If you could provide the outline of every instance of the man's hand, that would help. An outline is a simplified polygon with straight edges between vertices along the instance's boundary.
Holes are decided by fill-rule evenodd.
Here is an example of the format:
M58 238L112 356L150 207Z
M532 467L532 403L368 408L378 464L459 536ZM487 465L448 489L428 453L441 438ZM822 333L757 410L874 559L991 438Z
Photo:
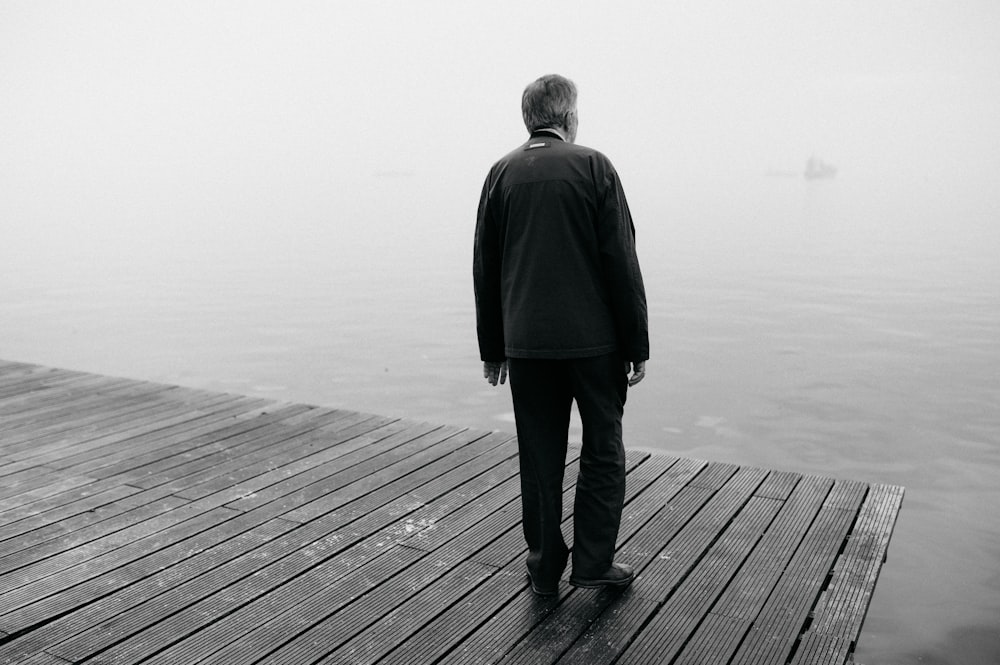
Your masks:
M506 380L508 371L508 365L506 360L501 362L484 362L484 366L483 375L491 385L504 384Z
M634 363L625 360L625 372L627 376L632 371L632 375L628 378L628 386L634 386L645 378L645 361L638 361Z

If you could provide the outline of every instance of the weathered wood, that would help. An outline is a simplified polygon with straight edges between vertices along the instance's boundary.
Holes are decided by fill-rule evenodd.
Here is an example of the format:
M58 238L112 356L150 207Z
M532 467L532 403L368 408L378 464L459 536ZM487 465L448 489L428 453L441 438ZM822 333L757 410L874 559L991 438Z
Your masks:
M228 395L220 395L200 403L197 410L182 404L162 413L160 418L152 418L114 433L104 433L100 436L76 443L70 450L59 447L39 446L19 455L12 454L7 458L12 461L0 468L0 475L9 475L28 468L43 468L49 470L60 470L72 467L79 472L89 469L96 469L107 463L106 457L119 458L145 437L151 437L170 430L187 431L209 417L220 418L245 412L263 404L264 400L248 400Z
M256 525L246 516L241 516L205 531L186 542L171 546L157 553L148 568L133 564L134 572L125 567L116 572L114 577L99 584L82 584L56 601L35 609L34 617L55 616L59 618L38 627L8 645L0 646L0 652L14 659L54 645L70 653L92 653L131 635L123 626L134 625L137 632L184 607L248 576L270 563L278 551L294 551L299 543L292 543L284 536L297 525L284 520L274 519ZM273 541L277 544L266 552L256 550Z
M699 663L845 665L851 660L901 506L903 488L628 451L626 497L616 557L637 567L638 579L622 593L572 588L563 577L558 596L542 598L530 592L525 573L516 441L512 436L107 377L0 360L0 664L143 663L155 665L438 663ZM571 540L578 446L572 445L564 481L563 532Z
M711 609L715 601L725 589L779 509L778 501L762 497L754 497L748 501L706 552L692 564L690 572L671 595L662 603L656 616L648 623L622 656L620 663L650 663L671 662L685 647ZM701 655L696 651L687 657L694 657L696 663ZM719 640L713 635L710 641L714 644Z
M147 419L172 406L169 401L152 399L157 395L178 389L172 387L152 385L137 387L126 384L94 395L56 415L39 417L38 421L12 428L4 434L5 447L11 456L20 451L27 456L35 456L42 447L50 449L64 449L89 438L98 432L114 431L114 426L133 422L137 413L142 413L143 418Z
M310 550L306 549L306 556L299 568L303 568L313 564L317 561L316 555L321 553L325 549L329 549L329 554L334 554L338 550L329 548L328 544L321 541L315 541L313 545L309 545L309 539L303 543L299 543L300 548L305 545L314 549L315 554L310 552ZM227 624L218 636L222 641L213 639L206 642L209 647L213 646L216 648L226 643L225 637L228 635L239 634L232 624ZM296 568L290 567L286 564L281 564L286 567L281 573L276 574L272 571L268 574L273 575L274 584L278 584L285 578L293 574ZM252 612L245 613L251 626L257 625L261 620L260 607L254 607ZM348 570L354 567L358 560L349 557L338 560L336 565L341 566ZM164 624L163 629L163 638L170 637L175 632L166 629L171 626L178 628L173 621ZM209 610L200 605L194 613L195 615L204 614L211 614L212 605L208 605ZM151 640L149 636L143 639L145 643L149 643L149 649L155 649L163 645ZM247 586L247 593L253 594L259 593L259 583ZM301 599L301 594L293 594L290 598L291 603L293 604ZM205 635L212 635L214 630L205 631ZM190 662L181 657L177 662ZM287 593L291 587L283 587L285 593ZM185 624L181 624L179 630L185 630ZM385 540L384 536L379 536L378 540ZM231 596L236 591L230 590L229 595ZM389 546L387 545L380 550L383 551ZM355 548L355 552L359 552L359 548ZM330 541L331 543L336 542L336 539ZM345 541L346 546L350 541ZM132 649L137 648L134 644ZM257 576L259 582L260 575ZM265 592L268 587L264 587ZM215 601L216 605L219 601Z
M834 636L809 633L803 637L796 651L791 665L838 665L846 662L850 655L852 648L851 641Z
M401 572L412 562L424 556L418 549L396 547L397 540L410 536L413 529L429 526L424 520L416 517L426 504L411 515L399 515L399 507L388 504L381 509L370 511L371 515L382 515L382 519L360 520L308 545L302 556L297 553L280 563L284 570L275 579L294 577L293 581L262 592L268 595L252 607L238 611L190 641L178 652L171 650L158 655L152 662L191 662L191 658L206 656L225 646L219 653L211 657L208 662L240 662L254 654L262 654L279 645L288 634L309 629L314 622L373 587L379 582ZM349 546L351 554L330 558ZM363 533L365 538L355 543L350 541ZM403 553L403 559L385 558ZM366 521L370 526L358 528L359 524ZM419 503L409 507L413 511ZM386 562L397 561L387 567Z
M443 662L493 662L511 652L520 639L529 634L560 605L547 601L539 603L524 582L523 540L517 530L510 530L507 535L516 539L518 547L504 557L508 566L521 572L523 582L513 598L496 597L490 601L496 604L497 612L452 651ZM695 514L704 501L688 500L701 494L707 501L708 489L688 487L674 495L675 499L663 506L663 495L655 492L644 493L627 505L630 513L635 503L649 497L653 506L662 508L649 522L660 528L638 530L640 526L633 523L628 530L641 536L652 534L655 541L659 542L664 529L679 528ZM667 487L671 487L678 477L688 476L689 481L703 468L703 464L692 464L673 473L666 473L659 477ZM642 566L634 549L625 554L632 539L621 549L624 559L635 563L641 570ZM534 609L523 620L516 615L524 612L525 602ZM598 604L591 606L592 617L598 616L604 608ZM569 597L578 592L567 589L564 593ZM606 594L601 600L607 603L612 597ZM498 564L506 563L501 559Z
M47 468L60 470L68 468L100 478L116 475L116 471L107 471L107 467L117 464L135 465L139 454L151 450L158 450L164 455L176 455L176 445L192 440L207 432L216 431L232 421L244 421L255 416L264 416L263 410L270 402L261 399L239 398L240 399L198 404L198 410L188 409L178 415L151 422L145 422L123 432L92 439L85 444L76 446L72 455L65 455L47 462Z

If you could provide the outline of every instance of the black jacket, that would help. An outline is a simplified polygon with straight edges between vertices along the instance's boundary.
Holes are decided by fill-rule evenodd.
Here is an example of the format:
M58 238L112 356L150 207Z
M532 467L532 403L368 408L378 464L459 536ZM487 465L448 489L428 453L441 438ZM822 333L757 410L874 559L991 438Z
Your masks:
M478 212L474 250L474 277L480 352L483 361L500 361L506 358L579 358L619 352L624 360L639 361L649 357L647 311L644 288L635 248L635 230L617 173L609 160L598 151L566 142L544 130L534 133L529 141L499 160L490 171L483 188Z

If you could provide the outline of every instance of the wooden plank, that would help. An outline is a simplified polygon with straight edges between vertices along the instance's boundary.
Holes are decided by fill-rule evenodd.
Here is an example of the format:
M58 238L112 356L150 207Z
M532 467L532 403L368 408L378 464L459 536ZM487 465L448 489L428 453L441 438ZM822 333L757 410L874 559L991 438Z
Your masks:
M418 551L393 545L381 549L374 540L346 551L341 557L328 557L284 585L273 589L255 587L248 582L234 588L234 592L261 597L253 606L233 612L220 621L205 626L202 631L156 655L150 663L218 662L250 662L283 644L316 621L364 595L382 581L405 569L425 556ZM201 613L208 605L202 603ZM183 629L180 625L173 632Z
M505 662L532 662L537 656L544 662L552 661L570 648L571 644L577 639L608 606L613 596L600 592L575 590L566 595L566 599L547 617L545 622L534 629L509 652L505 656ZM619 536L626 540L635 532L630 529ZM701 473L691 480L695 489L708 489L693 484L698 477L705 478ZM712 474L717 479L722 479L720 475ZM629 503L629 513L633 510ZM655 497L655 493L651 493L651 498ZM660 503L654 499L654 505Z
M214 557L200 560L201 576L195 580L179 584L166 593L158 594L156 603L147 603L130 607L128 611L120 611L117 615L49 648L52 652L75 661L86 655L100 653L112 662L125 661L137 658L164 643L169 644L172 636L175 640L183 636L183 624L171 623L170 630L180 630L179 634L169 635L164 627L159 627L160 621L204 598L206 594L224 593L228 586L246 579L263 569L268 563L268 558L243 555L230 559L212 571L212 577L208 578L203 567L229 555L226 551L219 550ZM284 535L293 528L292 523L281 520L273 520L240 536L246 538L249 534L259 541L258 528L277 525L270 535ZM125 642L121 639L127 636L137 636ZM270 538L264 542L273 543Z
M667 543L642 571L633 585L636 594L657 602L663 602L672 593L691 567L716 538L722 528L739 510L766 476L766 471L750 468L730 473L730 480L717 492L679 533ZM714 478L721 478L718 473L699 474L691 484L696 489L709 487L696 484L699 479L709 475ZM708 469L721 467L726 465L709 465Z
M215 449L229 445L238 436L308 411L299 405L276 405L264 410L254 408L242 415L215 414L194 432L176 431L169 428L140 436L136 441L129 440L129 454L95 469L88 469L88 473L96 479L116 477L119 482L128 482L135 478L142 478L157 471L156 464L170 465L182 463L186 455L207 454L195 452L202 448Z
M830 584L818 602L810 628L810 632L825 635L831 635L855 643L860 633L882 563L885 559L889 543L903 499L903 488L894 486L876 485L871 488L860 510L846 547L835 564Z
M519 495L519 483L511 485L512 501L494 516L490 524L481 524L476 526L476 530L504 528L505 532L502 536L494 541L488 549L480 549L472 553L473 558L480 562L500 568L505 567L511 559L522 556L526 551L521 527L521 502L513 503L513 499ZM575 485L577 474L579 449L572 446L568 452L569 459L566 472L564 476L562 527L567 544L571 545L573 536L571 519L574 501L571 493ZM643 454L626 455L626 473L647 459ZM626 486L626 501L632 499L630 493L635 491Z
M379 594L378 600L392 596L382 582L398 572L410 570L413 565L426 557L418 551L403 547L393 547L383 555L369 559L361 558L353 568L346 568L338 560L329 559L316 567L308 578L301 577L290 583L298 590L297 612L291 616L286 610L276 615L272 604L284 600L272 594L265 596L257 603L263 611L259 616L252 612L239 612L213 625L192 639L177 643L169 650L159 653L149 661L150 665L180 664L193 662L214 663L258 662L260 658L279 648L308 650L309 646L295 639L312 625L358 599L368 598L369 607L374 603L372 594ZM234 642L229 630L236 630L241 637ZM332 567L332 574L325 574L326 567Z
M348 602L377 582L378 578L365 567L368 562L380 560L396 547L396 540L409 534L405 516L398 516L398 510L390 504L380 511L383 515L380 531L363 530L369 535L365 539L353 542L340 532L335 540L330 538L331 534L321 540L305 544L304 548L279 564L284 570L272 575L278 580L292 578L289 582L275 586L272 592L259 588L259 584L246 584L246 593L267 593L266 599L255 604L251 611L237 611L221 622L211 625L183 644L159 654L152 662L192 662L192 658L210 655L212 651L225 647L207 662L239 662L253 654L264 653L280 642L285 630L294 630L302 621L296 617L301 614L307 617L323 616L322 612L333 612L340 602ZM390 576L423 555L417 550L406 548L405 557L394 561L399 565L380 568L380 574ZM205 608L199 608L198 614L206 614ZM478 441L487 441L491 437L481 437ZM355 583L362 585L353 591Z
M755 623L758 630L769 631L772 635L797 634L801 631L820 593L830 566L850 526L852 516L841 511L835 511L823 508L820 514L762 609Z
M683 500L674 501L682 492L706 499L711 495L711 491L704 488L696 488L690 485L691 480L699 474L708 463L702 460L681 459L671 465L649 486L639 486L642 492L636 499L628 502L628 516L623 514L617 546L626 562L651 558L666 542L658 540L682 526L681 522L687 502ZM627 485L627 494L637 485L630 479ZM647 528L651 523L655 526Z
M658 662L659 657L675 656L683 646L714 599L722 590L777 510L779 502L755 496L735 514L732 521L720 526L722 530L717 539L703 554L693 550L679 556L688 557L687 570L676 591L664 601L659 600L660 594L644 593L641 583L650 565L643 566L630 593L646 599L658 607L657 611L622 656L626 661L643 662ZM581 652L593 655L593 643L603 640L610 622L595 624L590 633L583 636L580 646L570 657L579 660ZM707 505L677 536L681 540L700 529L696 521L711 508ZM619 654L603 648L604 656L609 662ZM577 633L570 636L575 640ZM622 610L620 605L614 611Z
M3 542L31 532L37 532L61 534L75 529L74 520L87 513L104 513L107 506L114 504L120 499L142 491L137 488L128 486L111 485L104 489L96 492L86 491L76 500L69 501L44 510L29 510L20 516L13 510L0 515L0 552L7 546Z
M40 488L60 479L60 474L46 466L34 466L4 477L4 486L0 488L0 499L18 495ZM77 450L67 439L60 439L54 449L46 451L50 454L66 455L68 446L71 454ZM106 421L107 431L115 431L122 424L122 420L109 417ZM306 407L289 407L292 412L300 412ZM157 414L163 413L160 408L150 409ZM44 459L43 464L49 460ZM184 462L174 462L179 464Z
M42 437L24 437L28 442L18 447L11 445L9 439L4 443L9 460L58 460L69 447L74 453L96 447L104 443L123 440L168 426L170 421L179 415L188 416L199 415L198 407L216 412L215 404L233 400L233 395L217 395L198 400L197 404L192 404L182 398L187 394L181 391L174 393L161 393L147 400L131 398L123 401L112 398L110 405L119 404L123 408L98 410L88 415L67 416L67 422L57 424L58 432Z
M130 528L121 532L113 549L94 552L95 548L73 552L74 565L49 576L36 579L26 584L10 584L15 588L3 594L4 603L0 615L0 629L13 633L26 629L36 621L45 619L30 611L24 612L19 610L37 605L52 596L60 596L76 586L137 561L167 544L185 540L220 523L232 518L237 514L227 509L218 508L195 515L188 513L177 515L192 505L188 504ZM126 538L133 539L128 542L123 542Z
M95 520L86 528L67 534L62 538L44 543L36 543L29 536L22 539L28 547L14 551L0 558L0 594L41 579L76 565L89 558L91 551L105 551L137 534L143 534L152 518L162 515L189 502L178 498L167 496L144 502L145 497L136 500L134 495L121 500L126 504L122 514L100 521ZM13 571L18 571L18 575L10 575Z
M376 492L383 484L381 473L387 473L390 477L399 475L395 469L410 468L419 469L462 448L467 444L483 438L483 433L463 431L459 428L446 427L429 434L437 439L436 445L428 446L419 438L385 451L354 466L349 471L356 479L339 489L335 494L322 493L318 496L315 486L306 486L297 492L297 498L303 501L288 513L288 519L307 521L324 516L344 503ZM410 480L415 481L414 488L422 484L426 477L422 474ZM465 454L475 451L475 447L467 450Z
M270 513L266 510L258 510L260 511L255 511L257 512L264 515L266 518ZM276 512L274 511L269 511L272 512ZM58 600L60 599L55 599Z
M20 405L14 413L11 404L5 404L9 408L4 413L4 431L14 442L29 436L41 429L55 429L57 425L75 422L83 413L102 411L113 408L123 401L136 401L135 383L125 379L111 379L92 376L78 379L70 384L69 390L62 387L50 387L46 393ZM168 393L172 388L159 385L150 385L144 396Z
M513 665L530 665L540 662L555 662L586 629L605 610L612 595L602 590L576 589L564 597L561 603L545 616L545 620L537 624L504 655L503 662Z
M45 559L61 552L70 550L146 518L152 505L159 504L164 511L174 506L184 505L187 501L158 492L141 492L132 487L115 488L120 496L116 500L104 503L98 508L84 510L73 516L40 528L25 531L12 538L0 542L0 575L25 565L30 562ZM153 508L153 514L157 514L157 509Z
M308 425L293 426L288 422L305 414L323 419L330 416L327 412L293 406L278 409L272 414L260 416L248 422L258 426L233 426L231 434L221 441L206 439L188 448L183 454L165 455L162 450L155 460L117 475L127 483L146 488L151 488L175 479L184 477L187 472L199 471L230 455L238 456L243 452L257 449L313 429Z
M707 464L702 460L679 460L648 489L627 506L629 514L649 516L644 520L638 520L620 535L618 559L632 564L640 573L668 540L681 530L712 495L709 488L693 486L690 481L699 475ZM586 631L573 643L562 657L565 662L591 663L610 662L617 657L658 608L659 603L642 599L630 588L620 595L606 595L603 607L595 608L595 616Z
M176 543L154 554L148 561L132 564L133 573L126 567L116 572L114 578L103 584L83 584L74 589L73 600L66 594L59 598L61 604L48 603L35 617L59 617L0 646L0 662L15 662L43 648L63 644L62 649L70 653L94 653L131 635L124 625L139 626L138 631L199 598L218 591L269 564L286 539L284 535L299 525L277 518L258 524L246 514L218 525L193 537L190 542ZM278 544L265 553L255 551L273 540Z
M852 649L852 645L850 640L831 635L820 635L813 632L803 637L795 652L791 665L840 665L847 663Z
M490 490L481 494L472 501L466 496L443 496L434 501L434 510L427 509L428 502L412 513L407 525L413 532L400 540L402 544L427 552L432 552L446 544L453 549L459 549L471 557L482 548L484 542L492 542L491 536L504 533L518 524L520 519L511 517L520 507L511 505L516 501L519 484L516 461L510 460L508 450L498 449L495 454L500 463L484 478L476 477L476 484Z
M695 477L703 479L699 485L691 483L676 495L674 509L664 513L622 548L620 558L636 565L639 576L627 593L613 600L602 613L567 651L562 661L572 663L613 662L634 639L642 628L659 609L670 592L663 589L653 593L642 589L647 585L657 588L663 582L646 571L656 568L655 562L673 559L679 563L681 555L673 553L671 543L707 543L704 533L724 529L724 505L731 511L736 510L752 497L766 475L762 470L750 469L737 478L729 467L718 467ZM647 601L642 607L642 622L633 621L627 610L639 598ZM687 566L696 565L699 559L698 547L682 547L689 556ZM714 493L710 487L731 478L726 494ZM771 500L758 497L756 501L765 503ZM724 539L721 546L732 546ZM707 478L714 478L712 483L703 482Z
M801 479L786 502L772 526L766 533L750 558L744 571L736 577L713 609L715 613L747 620L755 620L772 591L814 521L833 484L832 480L808 475Z
M0 412L6 415L20 413L23 408L34 409L49 403L53 396L82 390L91 385L99 385L107 379L89 374L70 372L66 370L47 370L19 380L8 382L0 390Z
M856 483L837 481L818 514L758 615L749 639L744 642L734 659L734 664L759 662L764 653L772 654L790 647L802 632L825 583L830 569L853 523L855 515L850 506L857 508L862 498Z
M305 523L311 521L298 512L307 501L315 504L310 508L319 516L340 508L359 499L373 500L372 490L379 486L378 480L383 469L393 465L403 473L414 471L430 462L446 457L452 452L482 437L481 433L466 431L456 428L429 427L419 423L408 423L409 428L402 433L390 435L350 453L343 458L327 461L305 469L297 475L268 482L251 493L245 493L229 504L239 510L252 510L259 506L273 504L281 507L286 518ZM358 504L346 510L357 516L363 511ZM331 519L341 525L346 512L340 512Z
M502 486L498 485L499 491L490 493L489 497L448 516L445 520L432 522L434 528L420 530L402 543L431 552L447 540L450 548L462 548L473 560L498 568L504 568L509 561L522 555L525 550L520 528L521 508L518 499L520 487L517 460L511 456L517 451L512 442L505 452L509 459L497 468L506 474ZM668 460L663 464L651 464L649 468L654 472L647 477L639 476L629 489L632 493L652 481L672 461ZM564 493L568 494L572 490L575 474L568 472L564 478ZM572 503L568 495L564 501L564 519L570 518L569 507ZM572 468L576 459L576 453L572 453L567 465ZM643 458L633 459L629 464L638 464ZM490 543L489 549L483 547L486 542ZM632 496L627 493L626 500L631 500Z
M766 479L756 491L754 496L783 500L787 499L798 485L801 479L801 475L793 472L772 470Z
M152 665L204 663L548 663L826 663L848 665L900 510L903 489L628 451L626 499L616 558L637 566L638 580L622 593L573 589L562 579L557 597L541 598L531 592L525 575L516 443L510 436L294 404L290 405L0 361L0 663L143 662ZM562 527L570 543L578 448L572 446L567 463Z
M476 630L462 639L442 661L446 663L483 662L494 662L509 652L518 641L560 605L553 599L537 599L524 582L513 598L498 596L484 607L494 610ZM678 531L711 495L712 491L706 488L689 486L690 481L700 473L704 464L696 463L677 469L671 466L672 473L667 472L658 477L657 485L666 491L643 493L628 504L630 511L635 503L648 499L661 509L649 521L665 530L675 527ZM519 544L513 555L508 554L504 563L520 571L524 581L523 539L516 525L508 534ZM637 537L627 541L617 556L641 569L640 553L649 547L633 547ZM522 618L526 605L536 609ZM496 547L490 547L490 557L495 557ZM630 528L638 530L639 524L631 523ZM663 496L672 498L663 506ZM647 529L637 533L645 535L651 532ZM484 559L481 552L476 558ZM653 536L652 540L659 540L659 536Z
M460 599L406 640L389 646L395 646L379 661L380 665L407 665L436 662L455 647L464 637L476 630L481 623L489 617L498 598L508 599L517 598L527 585L522 561L517 561L496 572ZM461 651L462 661L467 663L487 662L483 653L476 654ZM537 599L539 605L554 604L554 600Z
M514 531L520 546L508 555L509 563L493 575L482 585L472 590L466 600L439 611L418 634L388 655L388 662L430 662L426 655L429 650L441 655L448 651L492 614L495 606L515 597L526 589L523 559L523 542L520 537L519 520L520 506L516 505L490 512L491 501L470 502L468 509L450 519L436 522L436 529L420 531L409 539L401 542L410 546L418 546L424 551L430 551L446 542L449 548L473 552L495 551L494 543L489 543L488 537L506 539L507 532ZM496 486L503 498L498 503L515 501L519 482L516 475L511 475L507 481ZM470 521L474 522L479 533L466 530ZM452 534L451 540L443 538L440 534ZM516 466L510 465L510 473L516 474ZM481 511L485 506L488 516L484 518ZM428 541L428 534L440 537ZM489 559L496 560L496 554L492 554ZM455 538L454 533L464 534ZM471 560L482 558L474 555Z
M144 423L124 431L95 438L74 447L74 453L46 462L46 468L62 470L71 469L75 473L88 474L98 478L104 478L115 474L105 472L105 468L123 461L134 463L136 455L152 449L172 451L174 442L186 442L207 432L217 430L232 422L246 420L262 413L265 408L274 405L272 401L255 398L239 398L232 400L226 399L209 403L199 403L196 409L188 409L176 415Z
M189 498L200 498L241 482L268 475L279 479L297 475L303 470L317 466L321 458L338 459L350 451L369 444L365 436L378 431L378 441L387 436L384 428L393 424L395 420L363 414L338 415L332 422L316 421L292 428L284 425L275 430L277 435L240 444L232 452L228 449L200 459L195 463L170 470L167 483L179 495Z
M522 636L539 624L558 606L560 599L553 597L540 597L532 593L527 587L527 581L524 575L523 562L518 562L511 567L519 569L521 581L518 593L512 597L501 595L503 603L499 610L491 614L486 621L451 650L439 663L443 665L493 663L498 662Z
M107 432L110 425L125 422L146 410L147 415L153 410L170 408L168 402L154 400L158 394L177 389L172 387L152 385L140 389L126 384L120 388L110 390L105 394L95 395L85 407L68 409L57 417L45 416L40 422L16 428L4 434L5 454L14 459L20 459L22 455L34 456L42 446L51 449L65 448L88 438L96 432Z
M581 637L575 641L558 662L567 665L590 665L615 662L631 641L634 636L640 633L643 627L659 609L659 603L642 598L627 591L612 599Z
M16 382L7 382L0 390L0 415L4 416L0 421L0 432L7 428L7 417L14 418L13 422L25 415L33 411L47 408L52 405L67 402L77 396L87 393L90 386L101 385L106 379L94 375L68 372L64 370L52 370L45 373L32 376Z
M71 662L45 652L41 652L36 654L20 663L20 665L64 665Z
M674 665L703 665L721 663L727 663L752 625L750 621L717 614L708 613L679 655Z
M723 592L780 509L780 501L763 497L752 497L736 515L719 538L692 568L690 573L678 586L675 593L665 600L656 614L622 655L622 662L646 663L670 662L679 655L690 662L711 662L699 660L702 656L696 640L693 648L682 653L716 600Z
M16 499L23 495L28 495L32 492L43 489L53 484L58 484L62 482L63 476L42 467L36 467L25 471L19 472L3 478L3 482L0 486L0 501L8 499Z
M266 587L262 590L260 586L263 580L268 579L273 579L272 585L280 585L285 578L298 574L293 571L305 569L317 562L316 555L319 551L328 550L328 552L324 552L323 556L331 556L337 552L337 549L329 549L328 546L314 540L315 545L310 545L310 540L307 539L300 543L300 547L304 547L306 552L305 556L300 556L301 563L291 562L295 565L289 566L287 557L273 563L281 569L277 571L270 569L274 567L269 565L269 568L258 572L244 587L246 593L255 594L263 593L270 587ZM192 627L183 623L177 623L181 619L179 618L175 621L173 619L164 623L164 632L160 639L174 633L170 630L166 630L166 626L173 626L175 632L178 630L186 630ZM342 566L346 573L357 567L358 560L347 557L347 559L335 562L337 566ZM214 607L211 605L205 606L204 603L199 603L196 610L192 612L198 616L212 616L214 612L210 609L204 609ZM226 598L221 602L235 602L233 597L242 597L238 591L239 587L234 587L227 592ZM250 616L253 625L257 625L261 619L260 615L257 612L258 608ZM163 647L158 641L147 636L142 642L152 645L159 645L155 648ZM292 604L300 600L303 595L299 594L291 599ZM295 534L301 536L306 533L301 530L297 530ZM290 588L286 586L282 589L285 589L284 594ZM378 540L384 540L384 536L379 536ZM211 631L206 631L206 635L212 635ZM225 643L225 641L217 643L217 646ZM322 546L322 550L316 549ZM314 554L308 554L311 550ZM324 571L327 575L330 571ZM345 545L350 544L345 541ZM290 553L294 556L295 552ZM267 575L263 574L267 571ZM219 602L218 599L214 602Z
M141 473L129 472L121 476L129 478L131 483L144 488L158 487L166 485L178 490L219 474L224 476L228 471L251 465L271 455L280 456L282 450L287 450L297 439L344 417L341 412L315 409L274 422L227 440L225 446L203 446L184 455L167 458L143 468ZM353 424L374 419L364 415L357 414L352 416ZM223 487L235 484L224 480Z
M827 497L833 480L806 476L797 483L775 518L736 574L727 584L704 621L695 631L688 646L680 653L680 662L728 662L753 623L795 551ZM753 496L776 495L769 490L761 493L758 489ZM743 631L738 636L733 632L741 626ZM775 487L766 481L760 487ZM788 478L781 474L783 485ZM691 648L698 650L689 655ZM785 494L783 489L777 496Z
M28 370L41 369L39 366L28 363L0 359L0 375L5 375L11 373L16 373Z
M88 461L99 456L98 451L103 447L121 455L122 449L121 442L143 434L167 427L174 423L184 423L197 417L202 413L209 413L221 411L238 402L239 397L228 395L219 395L198 404L200 410L196 410L189 405L179 404L152 417L147 418L148 413L144 411L141 419L136 419L125 428L111 433L102 432L99 436L76 442L70 451L63 446L41 446L19 454L12 454L6 457L7 462L0 470L0 475L9 475L23 469L36 467L44 464L46 469L65 469L75 465L81 461Z
M701 487L714 490L719 489L725 485L735 473L739 470L738 466L731 464L715 462L705 467L690 483L692 487Z
M758 630L754 629L749 631L730 665L770 665L788 663L791 655L797 644L798 635L789 633L777 634L770 630Z
M203 597L200 590L184 588L180 593L194 591L192 595L169 598L176 604L147 609L146 616L164 619L155 623L143 625L144 621L129 622L130 615L124 615L110 624L120 626L129 639L121 642L117 634L108 632L109 623L103 625L104 630L92 631L49 648L52 652L74 661L83 660L99 652L106 662L137 662L175 643L204 626L223 616L234 607L238 608L260 595L258 586L268 583L274 573L275 564L263 566L207 597ZM219 572L213 571L212 578L202 578L211 582L211 588L217 588L220 576L228 576L232 567ZM282 545L291 548L293 553L299 551L293 531L288 539L282 539ZM175 610L177 605L185 609L163 617L162 610ZM266 546L258 551L262 554L271 548ZM266 612L266 602L257 607ZM330 566L337 560L329 559Z
M308 487L315 486L311 492L324 487L331 489L339 486L345 478L349 482L362 477L368 472L377 472L377 465L366 468L357 466L362 462L372 460L388 450L419 440L424 443L418 445L431 445L439 435L440 426L409 421L388 421L380 426L351 440L355 443L341 455L315 458L295 467L294 473L282 478L280 484L272 483L257 492L241 497L235 507L248 511L275 501L281 501L290 510L299 505L299 493ZM201 494L201 489L190 488L190 491L181 491L184 496ZM339 437L322 430L323 434L327 435L339 446L342 442Z
M55 481L46 485L38 483L34 489L21 488L21 492L0 500L0 519L12 521L28 515L33 515L53 507L73 501L77 497L99 492L127 481L122 478L107 480L115 474L105 469L94 469L98 464L77 464L71 470L75 475L54 475ZM153 433L146 436L121 442L127 444L127 448L120 446L113 453L114 457L124 461L112 463L110 470L127 469L147 463L152 459L161 459L166 456L181 454L190 446L210 445L233 431L221 423L204 425L189 432L183 427L171 430L171 436L163 439L160 433ZM251 413L257 409L256 400L216 413L212 417L227 421L246 413L245 407L251 407ZM269 414L260 414L252 424L232 426L241 432L259 426L289 413L282 410ZM139 451L148 450L150 446L156 446L157 452L143 455ZM291 413L299 413L301 409L295 408ZM110 460L103 460L105 468ZM89 475L76 475L77 469L80 473ZM206 436L207 431L216 433Z
M335 614L296 641L294 650L279 649L260 662L276 665L288 663L373 663L396 644L417 630L444 605L450 605L493 573L495 569L472 561L451 560L444 552L441 557L428 557L408 570L408 575L397 577L364 596L346 611Z
M17 496L0 501L0 522L7 524L13 524L20 520L43 515L48 511L61 509L80 501L85 501L90 497L121 486L119 483L111 481L96 482L88 477L83 485L72 487L43 498L34 498L27 496ZM60 479L64 481L68 478L64 476Z
M47 485L42 486L0 499L0 517L7 511L23 508L39 501L59 500L58 497L67 492L84 491L96 481L92 478L86 476L64 475L53 476L52 482Z
M109 438L113 437L118 440L126 440L147 431L157 430L167 426L178 419L186 420L191 418L189 406L165 404L151 407L141 413L142 420L108 417L101 424L105 428L102 432L89 427L73 432L73 437L60 435L52 440L41 440L34 442L34 448L30 453L26 452L12 454L6 457L12 464L6 465L4 470L12 473L4 479L9 481L17 475L18 468L31 467L48 471L64 468L79 458L75 457L68 462L61 461L74 456L85 455L90 456L89 450L106 444Z

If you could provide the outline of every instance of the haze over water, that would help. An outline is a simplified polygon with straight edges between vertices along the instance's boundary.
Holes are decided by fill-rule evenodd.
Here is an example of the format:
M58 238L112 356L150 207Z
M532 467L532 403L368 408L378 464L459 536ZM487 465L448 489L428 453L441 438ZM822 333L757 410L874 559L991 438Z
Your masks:
M503 7L472 3L119 3L5 2L0 14L0 358L485 428L513 429L509 393L484 383L476 350L471 280L471 238L480 186L491 162L524 139L518 96L528 80L556 70L580 85L580 142L605 151L619 169L632 207L650 304L652 353L647 380L630 393L626 411L627 445L710 459L904 485L908 492L856 657L862 663L995 663L1000 657L1000 414L1000 189L1000 6L985 2L675 4L505 3ZM812 153L839 167L833 180L806 181L800 173Z

